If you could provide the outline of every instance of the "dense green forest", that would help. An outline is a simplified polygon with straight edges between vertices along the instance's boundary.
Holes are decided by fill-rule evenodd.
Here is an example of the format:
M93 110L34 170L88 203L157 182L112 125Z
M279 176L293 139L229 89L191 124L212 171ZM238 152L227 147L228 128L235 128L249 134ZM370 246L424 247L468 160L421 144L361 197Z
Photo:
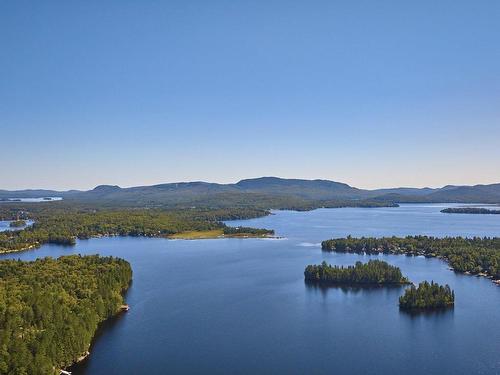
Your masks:
M416 288L413 284L410 288L406 289L404 295L399 298L399 304L401 309L432 309L450 307L454 305L455 295L448 285L442 286L436 283L424 281Z
M440 211L440 212L444 213L465 214L500 214L500 210L493 210L484 208L472 207L462 207L460 208L447 208Z
M409 282L407 278L403 276L400 269L383 261L377 260L371 260L366 263L356 262L354 266L345 267L336 265L332 266L323 261L321 265L308 265L304 273L306 281L311 282L329 284L340 284L357 285L361 284L382 285L395 285L406 284Z
M349 236L345 238L332 239L322 242L322 250L327 251L376 254L380 253L393 254L422 255L429 257L438 257L447 260L455 271L487 275L495 279L500 279L500 238L476 237L471 238L453 237L440 238L424 236L393 237L373 238L369 237L355 238Z
M30 262L15 260L0 260L0 374L25 374L36 375L59 374L58 369L69 366L87 351L99 323L118 312L123 302L122 292L127 289L132 277L132 271L129 263L119 258L92 256L80 256L72 255L56 259L46 258Z
M189 231L204 231L216 229L225 230L230 234L233 230L224 225L220 220L251 218L265 215L270 212L264 210L248 208L232 209L216 209L212 210L202 209L171 210L151 209L104 209L66 204L50 203L42 203L19 207L11 205L0 208L0 216L6 219L18 217L35 220L33 225L21 231L10 231L0 232L0 252L15 251L37 247L45 243L53 243L65 245L74 245L77 238L84 239L96 236L106 236L110 235L131 236L166 237L178 233ZM252 229L247 235L255 235L270 234L270 231ZM234 231L243 234L241 230Z

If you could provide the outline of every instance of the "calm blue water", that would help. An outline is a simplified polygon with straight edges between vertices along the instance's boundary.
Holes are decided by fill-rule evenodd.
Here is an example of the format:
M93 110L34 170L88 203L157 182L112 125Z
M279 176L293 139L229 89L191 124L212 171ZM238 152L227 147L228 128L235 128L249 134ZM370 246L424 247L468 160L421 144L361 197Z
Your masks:
M0 232L5 231L21 230L33 224L33 221L29 220L26 220L26 225L22 227L10 227L10 223L13 221L0 221Z
M0 203L18 202L31 203L47 202L56 201L62 200L62 197L45 197L51 199L39 198L6 198L9 200L0 200Z
M429 234L434 235L500 235L500 217L495 215L440 215L438 205L407 205L399 208L359 209L325 209L308 212L279 212L269 217L232 223L231 224L274 228L283 240L235 239L190 241L137 238L104 238L81 241L74 247L47 245L38 250L5 256L11 258L32 259L36 257L77 253L121 256L130 261L134 270L134 280L126 298L132 309L103 327L93 347L91 357L73 374L256 374L500 374L500 289L487 279L455 274L440 260L399 256L382 256L378 257L400 267L415 283L425 279L450 284L456 293L456 309L443 313L414 316L398 311L397 300L403 288L354 290L335 288L323 290L306 286L302 280L305 265L325 260L337 264L351 264L371 257L346 254L322 253L319 246L321 240L336 236Z

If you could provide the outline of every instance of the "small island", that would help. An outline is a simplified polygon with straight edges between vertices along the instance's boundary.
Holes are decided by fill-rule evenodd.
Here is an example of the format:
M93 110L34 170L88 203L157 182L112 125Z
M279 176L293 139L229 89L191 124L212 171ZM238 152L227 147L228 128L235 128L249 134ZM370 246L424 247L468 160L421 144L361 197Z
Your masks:
M400 285L409 284L409 280L403 276L400 269L383 261L377 260L371 260L366 263L356 262L354 266L343 267L345 266L330 265L323 261L321 265L308 265L304 273L306 282L336 285Z
M26 226L26 221L22 220L17 220L10 222L9 226L12 228L20 228Z
M417 287L413 285L409 288L405 290L405 294L399 298L399 305L401 309L410 310L420 310L439 309L453 307L455 298L454 293L448 285L442 286L431 281L431 283L424 281Z
M493 210L484 208L476 207L460 207L456 208L447 208L440 211L441 213L456 214L500 214L500 210Z

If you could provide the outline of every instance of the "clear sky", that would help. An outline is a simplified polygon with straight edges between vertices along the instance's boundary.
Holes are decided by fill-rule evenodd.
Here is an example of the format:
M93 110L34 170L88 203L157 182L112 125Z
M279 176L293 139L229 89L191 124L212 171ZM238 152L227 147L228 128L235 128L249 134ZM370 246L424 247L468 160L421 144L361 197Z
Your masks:
M244 178L268 175L302 178L326 178L365 188L397 186L433 186L500 182L500 0L407 0L283 1L266 0L140 1L40 1L0 0L0 189L43 188L91 188L98 184L139 185L188 180L231 182Z

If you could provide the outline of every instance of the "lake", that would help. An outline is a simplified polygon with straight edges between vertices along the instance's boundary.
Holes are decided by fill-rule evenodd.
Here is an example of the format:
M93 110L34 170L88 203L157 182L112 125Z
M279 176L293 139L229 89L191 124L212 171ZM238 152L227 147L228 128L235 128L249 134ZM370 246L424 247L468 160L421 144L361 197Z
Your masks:
M357 208L323 209L307 212L281 211L264 218L231 222L229 224L271 228L284 239L222 239L193 241L118 237L81 240L73 248L47 244L37 250L1 256L27 260L45 256L57 256L74 253L112 255L124 258L131 262L134 273L133 283L126 297L132 310L104 324L93 345L89 359L74 369L72 374L256 374L500 374L500 289L488 279L457 274L449 270L447 264L437 259L389 255L367 256L348 254L322 253L319 243L323 240L346 235L369 236L423 234L438 236L500 236L500 215L460 215L440 214L440 209L454 205L440 205L403 205L398 208ZM397 303L404 288L351 289L347 288L319 289L305 285L303 274L306 265L324 261L345 265L377 257L399 267L414 282L430 280L449 284L456 292L456 308L445 312L416 315L400 312Z
M28 226L32 225L34 222L30 220L26 220L26 225L19 227L10 227L10 223L13 221L0 221L0 232L5 231L15 231L24 229Z
M25 198L4 198L0 199L0 203L25 202L23 203L36 203L45 202L58 201L62 200L62 197L37 197L35 198L29 197Z

